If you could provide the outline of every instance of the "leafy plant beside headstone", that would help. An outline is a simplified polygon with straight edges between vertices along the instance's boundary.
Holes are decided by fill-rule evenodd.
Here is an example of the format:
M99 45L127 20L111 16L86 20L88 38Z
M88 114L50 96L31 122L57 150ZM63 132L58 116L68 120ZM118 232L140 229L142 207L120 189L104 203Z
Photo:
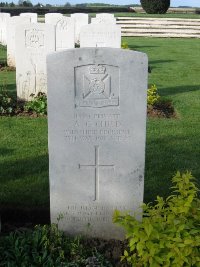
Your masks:
M121 48L124 49L129 49L128 43L124 41L123 41L121 45Z
M45 93L39 92L37 96L33 95L32 94L33 100L26 102L24 106L24 110L28 112L31 112L42 115L46 115L47 113L47 97Z
M147 94L147 105L153 106L157 103L159 102L160 98L159 94L158 94L156 85L151 85L149 89L148 87Z
M69 237L59 230L56 224L52 224L51 226L46 225L42 226L37 225L34 230L20 230L13 232L6 236L0 237L0 266L13 266L17 267L28 266L36 266L49 267L53 266L74 267L86 267L84 266L92 267L96 266L103 267L109 267L113 266L104 258L105 257L93 248L88 249L82 245L80 237Z
M133 266L144 266L155 267L164 266L169 267L174 266L178 267L187 266L200 266L200 200L198 196L199 189L198 189L190 172L181 175L179 171L172 179L174 186L171 188L174 190L172 195L165 200L161 197L157 197L155 205L151 204L143 204L142 208L143 210L143 217L141 221L138 221L135 216L128 213L126 214L116 211L114 215L114 222L120 225L125 229L127 238L129 243L128 250L125 250L122 259L126 259Z
M175 111L171 100L167 99L163 99L158 93L158 91L156 85L152 85L148 88L147 93L147 98L148 116L153 117L161 117L168 118L175 117Z

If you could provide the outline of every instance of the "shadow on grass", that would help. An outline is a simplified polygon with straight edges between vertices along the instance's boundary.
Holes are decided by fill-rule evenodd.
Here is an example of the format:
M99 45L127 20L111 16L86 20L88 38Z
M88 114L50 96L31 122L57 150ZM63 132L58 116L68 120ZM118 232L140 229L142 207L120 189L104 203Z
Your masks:
M139 50L143 48L154 48L159 46L151 46L145 45L141 45L137 46L139 45L133 45L135 44L131 45L130 44L128 45L129 49L134 50L140 49Z
M196 86L188 85L184 85L186 86L181 86L166 88L162 88L162 90L160 91L163 96L167 96L174 95L182 93L192 92L195 91L199 91L200 89L200 85L194 85Z
M176 60L151 60L150 59L149 64L153 65L156 64L161 64L166 63L173 62Z
M12 97L13 97L17 98L16 85L17 84L7 84L7 83L6 79L4 84L4 82L0 81L1 82L3 83L0 83L0 93L2 90L7 92L8 93L12 95Z
M176 135L171 132L166 133L166 135L162 137L158 137L147 139L145 175L145 190L144 199L145 203L151 202L156 199L157 194L158 195L163 197L167 197L172 192L170 188L172 185L171 180L173 176L178 171L182 172L191 171L194 176L198 179L197 182L200 187L200 176L199 155L200 157L199 148L200 144L198 135L196 139L190 137L190 131L185 134L185 138L182 134ZM174 124L170 126L174 129ZM183 129L184 132L184 126Z
M35 158L31 158L21 159L20 160L16 159L8 161L4 160L0 165L0 171L1 169L0 176L0 183L3 184L8 182L9 181L14 181L18 179L22 179L32 175L36 175L40 176L44 171L48 171L48 155L43 155Z
M29 223L38 224L49 223L50 219L50 211L48 195L48 183L46 177L48 177L48 155L45 155L34 158L28 158L26 159L5 161L0 164L0 188L1 186L0 195L4 197L0 204L0 214L3 224L7 223L15 225L16 224L22 224ZM12 153L12 150L1 148L0 153L5 156ZM41 198L45 205L40 203ZM8 204L6 200L8 198L9 202Z
M33 225L38 224L49 224L50 222L50 207L41 207L37 208L33 207L29 208L22 208L10 206L2 207L0 205L0 213L2 224L10 224L9 228L15 228L12 226L20 227L26 225L24 224L29 224ZM14 229L10 229L8 230L12 230Z
M0 148L0 156L4 157L4 156L8 155L12 155L14 150L15 149L9 149L1 147Z

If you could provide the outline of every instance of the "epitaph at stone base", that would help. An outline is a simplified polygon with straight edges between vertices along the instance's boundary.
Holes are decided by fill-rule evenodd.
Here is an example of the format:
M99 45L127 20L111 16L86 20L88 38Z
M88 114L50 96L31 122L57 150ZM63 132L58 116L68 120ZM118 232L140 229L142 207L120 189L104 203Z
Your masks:
M50 162L50 187L51 221L55 223L59 222L59 228L72 235L82 234L92 237L124 239L124 231L112 223L112 216L115 209L133 212L138 209L143 201L146 120L147 67L147 58L145 54L126 50L109 48L81 48L50 54L47 59L48 93L49 158Z

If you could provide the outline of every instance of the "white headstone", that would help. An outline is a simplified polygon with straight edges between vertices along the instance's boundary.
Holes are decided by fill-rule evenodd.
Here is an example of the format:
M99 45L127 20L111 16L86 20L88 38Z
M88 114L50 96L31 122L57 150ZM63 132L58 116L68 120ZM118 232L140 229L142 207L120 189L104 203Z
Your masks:
M70 17L74 18L75 22L75 42L78 43L80 42L80 33L83 26L88 25L88 14L80 13L75 13L70 15L72 16Z
M55 26L59 19L60 19L64 16L60 13L49 13L45 14L45 23L48 24L53 24Z
M91 21L92 24L97 24L101 23L108 24L116 24L116 19L114 18L107 18L101 17L103 18L100 17L98 18L92 18Z
M18 35L18 31L16 34L16 27L19 25L27 24L30 23L30 18L26 17L14 16L12 17L10 17L7 21L7 62L8 66L16 67L15 58L15 45L16 35Z
M122 49L104 48L80 48L55 53L47 56L48 98L48 122L49 144L50 176L50 191L51 223L59 223L59 228L70 234L76 235L80 234L109 239L124 239L124 231L112 223L112 216L115 209L123 211L134 211L139 208L143 201L144 172L145 150L146 123L147 65L147 56L142 53Z
M92 23L109 23L116 24L116 20L114 16L114 14L106 13L98 13L100 14L96 14L96 18L94 18L92 19Z
M104 47L121 48L121 27L117 25L111 25L102 23L100 24L90 24L86 26L82 27L82 28L80 35L80 47Z
M10 14L8 13L0 13L0 42L2 45L6 45L7 43L7 21L10 17Z
M31 23L37 23L37 19L38 19L37 13L30 13L26 12L28 13L21 13L20 16L25 17L29 17L31 19Z
M36 96L39 92L47 93L46 63L46 55L51 52L55 51L55 27L52 25L46 25L43 23L20 25L20 27L17 27L16 46L16 73L17 95L18 99L23 100L29 100L31 99L30 95L33 94Z
M98 13L100 14L96 14L96 18L92 18L91 21L92 24L106 23L111 24L116 24L116 20L113 14L105 13Z
M56 51L65 49L74 48L75 44L75 28L74 19L70 17L64 17L64 16L60 19L59 19L56 25Z

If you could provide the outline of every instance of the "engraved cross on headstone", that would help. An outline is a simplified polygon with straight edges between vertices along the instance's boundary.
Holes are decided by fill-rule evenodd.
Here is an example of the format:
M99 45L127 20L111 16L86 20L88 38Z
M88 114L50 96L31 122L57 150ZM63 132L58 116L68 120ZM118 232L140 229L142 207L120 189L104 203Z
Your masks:
M112 165L107 165L99 164L99 146L95 146L95 161L94 165L90 164L92 165L85 165L79 164L79 168L83 168L92 169L90 168L94 169L95 173L95 186L94 201L98 200L99 198L99 169L102 168L107 168L111 169L114 168L115 165L111 164Z

